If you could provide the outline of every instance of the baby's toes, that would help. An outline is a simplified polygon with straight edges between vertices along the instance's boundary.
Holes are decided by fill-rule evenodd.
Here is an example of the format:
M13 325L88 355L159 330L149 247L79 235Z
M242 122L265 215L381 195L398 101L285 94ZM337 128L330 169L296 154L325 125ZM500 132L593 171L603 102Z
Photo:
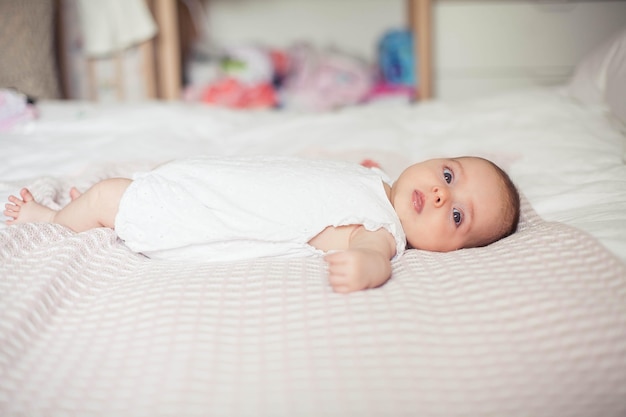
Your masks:
M8 212L18 212L20 209L20 207L14 204L8 203L6 203L5 206L5 213Z
M9 202L14 203L12 204L16 207L20 207L24 202L23 200L15 196L11 195L8 198ZM8 203L7 206L9 205Z
M14 219L17 217L17 212L8 209L3 212L3 213L6 217L10 217Z
M71 200L74 200L81 196L82 194L76 187L72 187L70 190L70 196Z
M24 188L22 190L21 188L20 194L22 198L24 203L27 203L33 200L34 200L34 198L32 194L28 189Z

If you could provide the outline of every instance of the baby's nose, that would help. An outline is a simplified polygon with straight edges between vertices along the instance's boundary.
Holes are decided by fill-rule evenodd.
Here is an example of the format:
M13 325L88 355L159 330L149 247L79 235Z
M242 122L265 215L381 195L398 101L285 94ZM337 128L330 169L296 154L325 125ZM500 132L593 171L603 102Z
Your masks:
M444 205L447 201L449 197L449 192L447 188L443 187L435 186L432 190L434 197L434 203L435 207L440 207Z

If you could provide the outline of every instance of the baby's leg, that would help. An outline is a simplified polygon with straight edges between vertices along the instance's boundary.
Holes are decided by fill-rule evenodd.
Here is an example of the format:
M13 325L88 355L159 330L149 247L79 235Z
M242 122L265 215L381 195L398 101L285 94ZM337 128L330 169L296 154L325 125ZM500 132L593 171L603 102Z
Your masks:
M77 232L99 227L105 227L114 228L114 222L119 206L120 199L132 180L123 178L115 178L101 181L82 194L77 196L67 205L59 211L52 210L34 201L32 194L25 188L20 192L21 198L13 196L9 197L10 204L6 204L5 215L14 219L6 222L8 225L29 222L48 222L61 224Z

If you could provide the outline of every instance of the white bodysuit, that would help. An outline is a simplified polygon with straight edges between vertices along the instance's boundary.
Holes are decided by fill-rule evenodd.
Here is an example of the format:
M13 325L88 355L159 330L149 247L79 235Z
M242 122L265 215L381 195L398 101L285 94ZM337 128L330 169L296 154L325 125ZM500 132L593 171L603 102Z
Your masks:
M115 227L118 236L133 250L152 258L165 259L207 261L228 261L267 257L300 257L323 253L307 243L328 226L359 224L372 231L383 227L394 236L396 243L396 258L405 250L406 240L400 221L386 195L380 175L371 169L350 163L293 158L255 157L251 158L201 158L180 160L165 164L149 172L137 174L120 201Z

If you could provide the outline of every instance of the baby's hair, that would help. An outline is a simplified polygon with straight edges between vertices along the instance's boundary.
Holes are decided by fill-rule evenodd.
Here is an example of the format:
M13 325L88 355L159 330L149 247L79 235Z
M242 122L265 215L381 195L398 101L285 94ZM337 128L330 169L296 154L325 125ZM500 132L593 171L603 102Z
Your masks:
M504 193L505 198L502 216L502 223L498 233L482 242L481 242L476 246L485 246L511 235L516 231L519 223L521 209L520 196L517 188L507 173L492 161L485 159L495 170L499 176L501 181L502 190Z

